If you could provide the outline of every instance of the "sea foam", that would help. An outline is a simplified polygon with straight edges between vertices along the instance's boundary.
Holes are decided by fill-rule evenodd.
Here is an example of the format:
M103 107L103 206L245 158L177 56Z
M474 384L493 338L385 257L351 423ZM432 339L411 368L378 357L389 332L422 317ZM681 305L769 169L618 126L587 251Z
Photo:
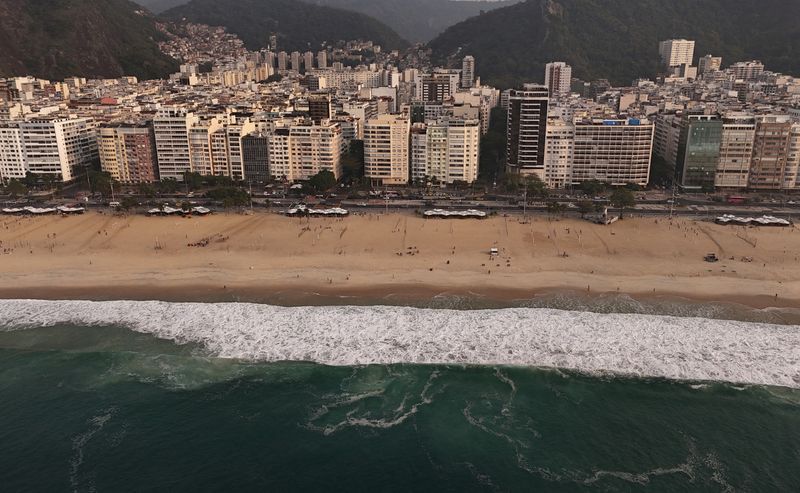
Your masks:
M494 310L455 310L386 306L328 306L288 307L243 303L178 303L155 301L72 301L0 300L0 328L17 330L65 324L81 326L120 326L180 343L200 343L217 357L264 361L309 361L331 365L353 365L398 363L506 365L561 368L593 373L606 373L685 380L703 380L772 385L800 388L800 326L638 314L605 314L537 308L514 308Z

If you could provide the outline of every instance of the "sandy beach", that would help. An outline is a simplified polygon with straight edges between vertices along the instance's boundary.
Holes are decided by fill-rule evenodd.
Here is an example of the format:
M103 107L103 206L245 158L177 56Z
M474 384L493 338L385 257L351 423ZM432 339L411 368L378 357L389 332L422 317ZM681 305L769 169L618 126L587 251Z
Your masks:
M0 296L5 298L212 299L236 293L252 299L262 293L311 291L356 296L374 296L380 293L412 292L424 297L441 292L473 293L501 298L520 298L552 290L567 290L589 294L617 292L638 296L671 295L704 300L735 301L755 306L800 306L800 233L794 228L744 228L684 219L627 218L609 227L574 219L551 220L540 216L524 221L519 217L494 217L484 220L442 220L395 214L357 215L345 218L288 218L272 214L220 214L195 218L127 216L90 213L71 217L3 217L0 221ZM722 260L716 263L704 262L703 255L714 251ZM489 248L499 249L497 257L490 257Z

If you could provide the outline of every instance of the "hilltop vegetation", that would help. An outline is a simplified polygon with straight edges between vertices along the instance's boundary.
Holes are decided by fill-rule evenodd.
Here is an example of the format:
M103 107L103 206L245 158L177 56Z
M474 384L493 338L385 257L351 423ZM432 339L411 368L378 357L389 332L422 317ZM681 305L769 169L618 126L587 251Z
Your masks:
M429 41L449 27L470 17L479 15L483 11L487 11L514 4L520 0L484 1L473 0L469 1L441 0L313 0L313 3L337 7L362 13L375 18L390 26L406 39L413 42L425 42Z
M556 60L565 61L573 66L573 76L586 80L606 78L615 83L626 84L638 77L653 77L659 70L658 42L667 38L682 37L697 40L695 57L709 53L722 56L725 64L743 60L761 59L769 69L790 73L800 73L800 2L792 0L586 0L529 0L467 20L451 27L429 44L439 62L469 54L476 56L479 73L485 81L503 87L511 87L523 81L542 81L545 63Z
M186 4L169 10L162 15L166 18L226 27L228 31L239 36L250 49L255 50L266 46L270 33L277 33L279 49L289 51L297 50L301 51L318 49L321 45L339 40L351 40L356 39L371 40L388 50L406 47L408 43L389 27L374 19L362 14L329 7L315 5L295 0L194 0Z
M160 52L157 42L163 36L155 27L155 19L136 4L125 0L0 0L0 76L29 75L50 79L61 79L74 75L89 77L116 77L124 75L134 75L141 78L163 77L177 68L177 62Z

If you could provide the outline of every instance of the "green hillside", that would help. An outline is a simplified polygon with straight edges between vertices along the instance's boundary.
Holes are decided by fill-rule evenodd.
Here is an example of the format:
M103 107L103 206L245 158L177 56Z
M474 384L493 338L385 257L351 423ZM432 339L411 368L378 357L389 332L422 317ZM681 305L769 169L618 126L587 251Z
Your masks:
M516 3L518 0L490 1L420 0L313 0L314 3L336 7L363 13L381 21L390 26L406 39L415 42L427 42L442 32L447 28L470 17L478 15L483 11L487 11Z
M126 0L0 0L0 76L31 75L51 79L61 79L73 75L89 77L115 77L125 75L133 75L143 78L163 77L178 67L176 62L160 52L156 41L161 38L151 15L135 4Z
M195 22L226 27L228 31L238 35L251 50L265 47L269 33L278 33L280 49L287 51L317 49L320 45L341 40L361 39L374 41L386 49L407 47L407 42L385 24L363 14L291 0L194 0L189 3L166 11L162 16L172 20L184 19Z
M799 74L800 68L800 0L529 0L522 3L496 10L452 26L429 44L439 62L469 53L477 58L477 72L485 81L507 88L523 81L542 81L545 62L557 60L573 65L573 76L585 79L607 78L616 83L625 84L638 77L653 77L658 71L658 41L681 36L696 40L695 58L708 53L722 56L724 64L751 59L761 59L770 70Z

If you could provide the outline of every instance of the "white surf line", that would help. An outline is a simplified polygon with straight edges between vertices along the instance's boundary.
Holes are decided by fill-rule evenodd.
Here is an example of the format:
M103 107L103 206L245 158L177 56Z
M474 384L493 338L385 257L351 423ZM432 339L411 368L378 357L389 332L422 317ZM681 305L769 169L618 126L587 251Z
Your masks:
M179 343L200 342L218 357L263 361L309 361L332 365L388 364L393 363L507 365L572 369L589 373L610 373L644 377L772 385L800 388L800 327L710 319L631 314L606 314L533 308L516 308L493 310L450 310L387 306L333 306L287 307L242 303L176 303L156 301L70 301L0 300L0 326L10 330L65 324L92 326L118 325Z

